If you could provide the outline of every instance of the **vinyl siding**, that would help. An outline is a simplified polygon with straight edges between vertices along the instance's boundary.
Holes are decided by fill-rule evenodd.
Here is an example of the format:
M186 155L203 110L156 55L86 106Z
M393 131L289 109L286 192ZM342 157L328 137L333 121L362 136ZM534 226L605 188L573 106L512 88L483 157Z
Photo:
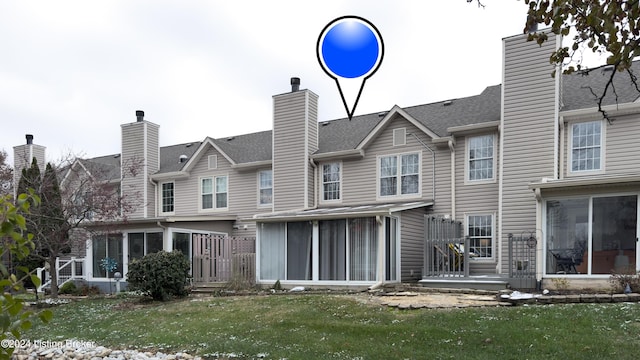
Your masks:
M421 279L422 269L424 265L423 252L424 254L424 221L425 209L415 209L413 210L403 211L400 216L401 256L401 280L404 282L414 282L418 279ZM411 273L413 270L413 276Z
M313 183L309 183L313 176L308 173L313 171L309 162L309 154L317 149L317 95L307 90L295 92L274 96L273 161L274 207L276 211L282 210L301 209L310 206L312 202Z
M455 172L456 192L456 220L460 221L466 226L466 217L470 215L485 215L490 213L494 215L493 219L494 231L494 239L498 239L496 234L498 221L498 209L499 187L498 183L499 157L499 137L497 133L493 132L456 137L456 168ZM467 138L482 135L494 135L494 143L496 160L494 170L494 180L474 182L465 182L467 175ZM497 255L492 259L488 260L472 261L470 267L470 273L474 275L492 274L496 273ZM494 255L498 250L498 246L494 243Z
M129 194L133 194L133 202L137 204L135 208L131 213L127 215L131 218L155 217L156 213L155 187L149 183L149 176L159 170L159 125L146 121L140 122L131 123L121 125L122 137L122 155L121 159L122 173L123 178L122 183L122 190ZM136 167L135 171L137 174L135 177L131 175L131 167ZM140 165L141 169L137 169Z
M638 174L637 166L640 162L640 144L637 140L640 136L640 126L637 125L640 118L638 115L619 116L610 124L605 120L600 117L592 117L584 119L584 121L602 121L602 130L605 136L603 143L603 171L596 174L587 172L581 174L571 173L571 165L570 161L571 145L570 131L571 124L583 121L579 120L565 123L563 134L563 149L562 153L563 161L563 176L572 178L583 177L589 177L601 175L613 176L617 175Z
M14 190L17 190L17 186L21 176L22 169L30 167L33 158L36 158L41 174L43 174L46 168L45 147L40 145L32 144L31 145L25 144L23 145L15 146L13 154L14 158L14 170L13 174L14 178Z
M525 42L525 36L515 36L504 40L504 53L503 112L502 135L504 142L502 184L503 198L501 240L502 251L501 272L506 273L508 269L508 233L518 234L536 229L536 203L533 192L528 189L528 183L547 177L554 177L554 128L556 104L556 96L555 79L550 76L553 69L549 62L549 56L557 45L553 38L541 46L533 42Z
M237 191L235 174L226 158L211 146L208 145L197 163L193 166L188 179L175 180L175 216L211 215L220 214L232 214L237 202L236 196L241 196L242 191ZM228 209L212 210L200 210L200 187L201 179L205 177L212 177L226 175L228 178L227 188L228 192ZM208 157L211 155L217 155L217 168L209 170ZM248 191L248 189L243 189L243 191Z
M238 171L232 168L226 158L210 145L204 151L198 162L193 166L188 179L181 179L175 180L175 211L173 216L222 215L229 215L244 219L257 213L270 212L272 207L258 207L258 173L262 170L268 170L268 167L252 170ZM214 210L200 210L200 182L203 177L213 177L223 175L228 176L228 209ZM247 223L248 229L243 233L247 236L255 236L255 225L251 222L238 223L239 227ZM217 155L218 160L216 169L208 169L208 159L209 155Z
M155 173L159 170L159 125L147 121L146 125L147 129L146 134L147 148L146 152L147 174L145 181L147 184L147 197L148 217L155 217L158 212L155 211L158 203L156 200L155 191L155 187L149 181L149 176Z
M14 191L17 191L18 184L21 177L22 168L23 169L27 167L28 157L29 152L27 146L29 145L14 146L14 162L13 169L14 167L13 176L13 181Z
M437 148L432 143L430 138L408 121L399 116L390 121L386 128L381 131L376 138L365 150L365 157L360 160L343 161L343 192L342 205L354 205L381 202L433 200L433 158L432 153L416 140L411 134L416 134L420 140L436 152L436 198L434 210L450 212L450 157L448 148ZM417 152L421 154L421 196L402 198L398 197L378 198L378 181L379 171L378 156L410 153ZM406 145L393 146L393 131L397 128L406 128Z
M122 174L122 190L129 198L130 203L135 204L135 208L126 215L132 219L139 218L143 218L147 200L144 191L144 182L146 177L144 169L137 169L137 174L134 178L127 169L144 160L144 128L145 122L137 122L135 123L125 124L121 125L122 137L122 154L121 158Z

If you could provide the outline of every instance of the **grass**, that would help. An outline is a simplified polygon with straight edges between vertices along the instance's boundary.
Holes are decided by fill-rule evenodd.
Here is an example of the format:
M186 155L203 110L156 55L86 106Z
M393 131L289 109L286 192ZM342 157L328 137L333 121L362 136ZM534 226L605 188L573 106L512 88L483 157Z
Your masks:
M636 359L640 350L640 303L599 304L577 304L488 308L402 310L363 303L347 295L293 295L195 298L165 303L144 303L137 299L88 299L54 307L54 321L46 326L40 324L24 334L26 339L54 341L73 338L94 342L108 347L171 352L183 351L214 358L216 354L235 354L243 358L265 357L271 359L548 359L606 358Z

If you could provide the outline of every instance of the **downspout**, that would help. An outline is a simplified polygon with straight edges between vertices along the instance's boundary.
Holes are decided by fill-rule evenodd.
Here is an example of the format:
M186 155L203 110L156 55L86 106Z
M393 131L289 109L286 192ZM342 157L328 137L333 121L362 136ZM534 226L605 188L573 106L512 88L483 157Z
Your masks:
M384 250L383 252L384 245L384 241L378 241L378 245L379 249L377 249L378 257L376 266L383 267L377 269L377 276L381 277L377 282L369 287L368 290L373 290L380 289L384 284L384 265L380 265L384 263ZM379 228L379 236L383 236L384 232L384 223L381 216L377 214L376 219L376 223Z
M451 205L452 219L455 220L456 218L456 184L455 161L455 142L453 138L448 141L448 146L450 150L451 168Z
M167 239L168 240L169 236L168 238L167 227L163 225L162 225L160 221L156 221L156 225L162 229L163 231L163 239ZM173 249L165 249L165 251L170 251ZM163 247L164 249L164 244Z
M559 129L559 155L559 166L558 170L559 176L555 179L563 179L564 177L565 149L565 135L564 118L560 116L560 120L558 125Z
M436 159L435 152L422 141L418 136L413 133L410 133L421 145L431 152L433 161L432 162L432 200L435 204L436 196L435 198L436 192L436 182L435 177Z
M149 177L149 181L154 187L154 197L155 195L154 202L155 206L154 207L154 217L157 218L158 216L159 201L158 200L158 185L156 182L155 183L151 177Z
M313 167L314 171L314 184L312 185L313 193L314 193L313 200L313 206L308 208L311 209L315 209L318 207L319 199L319 171L318 166L309 156L309 162L312 167Z

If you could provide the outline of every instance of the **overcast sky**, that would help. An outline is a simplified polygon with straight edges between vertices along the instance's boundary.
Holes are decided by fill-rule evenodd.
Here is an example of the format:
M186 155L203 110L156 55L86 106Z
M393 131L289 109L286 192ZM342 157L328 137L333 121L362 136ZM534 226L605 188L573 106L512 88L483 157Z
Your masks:
M0 148L11 154L14 146L24 144L26 133L34 134L34 143L47 146L47 159L52 162L71 152L88 157L118 153L120 149L120 124L135 121L135 110L144 110L146 119L160 125L160 146L272 129L272 95L290 91L290 76L301 77L301 87L319 94L319 121L346 117L334 80L324 73L316 59L316 43L321 30L332 20L345 14L365 17L379 29L385 44L384 59L377 72L368 80L354 116L388 110L394 105L409 106L478 94L487 86L501 84L502 38L522 33L527 6L519 0L484 0L485 9L461 0L369 1L221 1L165 0L141 1L118 1L0 1Z

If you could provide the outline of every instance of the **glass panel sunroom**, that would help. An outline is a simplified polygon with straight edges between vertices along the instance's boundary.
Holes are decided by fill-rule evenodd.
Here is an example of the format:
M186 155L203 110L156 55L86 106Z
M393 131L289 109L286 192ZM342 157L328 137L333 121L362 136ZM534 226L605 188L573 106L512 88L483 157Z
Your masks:
M378 270L378 224L375 218L356 218L352 219L320 220L314 224L308 221L296 222L262 223L259 227L260 271L259 280L346 281L357 281L372 282L377 280ZM317 225L317 231L312 230Z
M638 203L636 194L627 196L599 196L553 200L547 201L546 212L546 274L579 274L608 275L612 273L636 269L637 217Z

